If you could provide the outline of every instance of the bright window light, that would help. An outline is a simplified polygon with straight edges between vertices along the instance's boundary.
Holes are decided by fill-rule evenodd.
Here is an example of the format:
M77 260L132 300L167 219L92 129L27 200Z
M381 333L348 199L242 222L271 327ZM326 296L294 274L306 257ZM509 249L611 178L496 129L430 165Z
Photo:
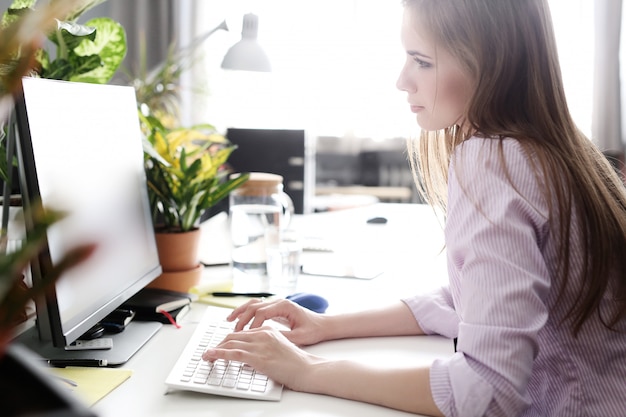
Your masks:
M304 128L318 136L352 136L382 140L417 135L418 127L407 106L405 94L396 89L395 83L404 61L404 54L400 43L401 3L384 0L319 0L312 2L285 0L257 0L249 2L231 0L227 2L199 2L205 10L197 16L199 26L206 30L227 16L231 31L206 42L205 55L210 58L197 76L205 80L210 95L194 104L194 118L198 121L208 121L224 127L289 128ZM585 0L550 0L568 101L575 120L586 134L590 135L593 50L593 3ZM259 15L259 41L271 60L272 74L222 71L219 67L221 58L229 46L240 38L240 17L249 11Z

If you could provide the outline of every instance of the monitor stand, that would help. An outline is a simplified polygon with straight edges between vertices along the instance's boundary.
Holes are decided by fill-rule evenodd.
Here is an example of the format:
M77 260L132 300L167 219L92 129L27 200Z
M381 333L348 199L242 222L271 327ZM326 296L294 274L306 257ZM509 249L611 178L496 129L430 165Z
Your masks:
M163 324L159 322L141 321L132 321L126 327L124 331L116 334L106 334L105 337L113 339L113 348L102 350L73 350L67 351L63 348L54 347L50 341L40 341L38 334L37 327L34 326L27 330L16 338L15 342L22 344L46 360L62 360L85 359L107 360L107 366L118 366L123 364L129 360L149 339L153 337Z

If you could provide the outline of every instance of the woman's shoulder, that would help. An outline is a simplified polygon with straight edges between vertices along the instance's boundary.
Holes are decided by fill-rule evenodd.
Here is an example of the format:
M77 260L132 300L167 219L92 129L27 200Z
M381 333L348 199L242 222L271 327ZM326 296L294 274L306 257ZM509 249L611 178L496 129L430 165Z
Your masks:
M522 144L518 139L506 137L504 138L490 137L472 136L459 144L453 151L452 159L455 160L469 156L474 157L491 157L495 151L506 157L517 157L528 158L528 153Z
M545 196L540 195L545 186L544 181L539 173L539 164L531 149L527 149L519 140L511 138L495 138L473 137L466 140L456 147L452 155L449 174L450 187L459 186L468 193L475 195L499 193L501 198L508 194L512 197L520 194L534 201L543 200Z
M455 148L451 156L451 167L463 167L464 171L470 171L465 175L471 175L472 171L479 175L483 175L489 172L495 173L499 172L504 173L508 176L516 172L521 175L525 176L532 172L536 172L536 159L532 149L523 145L519 140L512 138L502 138L482 137L474 136L464 141Z

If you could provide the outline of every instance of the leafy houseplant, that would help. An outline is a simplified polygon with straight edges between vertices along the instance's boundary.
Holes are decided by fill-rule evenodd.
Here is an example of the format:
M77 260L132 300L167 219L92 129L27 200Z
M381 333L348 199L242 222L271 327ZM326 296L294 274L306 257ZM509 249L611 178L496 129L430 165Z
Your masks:
M204 212L227 196L233 190L245 182L249 175L244 174L234 178L227 177L230 173L225 167L225 163L236 147L210 125L206 124L185 128L165 128L157 118L139 113L148 143L144 147L145 163L148 191L160 262L164 272L150 286L185 292L199 281L201 274L201 266L198 252L200 236L199 221Z
M229 30L223 23L210 31L194 40L185 49L177 49L174 42L169 46L165 60L148 71L145 64L145 54L142 54L139 68L136 72L126 71L131 85L135 88L138 104L140 120L145 137L144 145L145 167L148 186L148 191L160 260L164 273L150 285L157 287L185 291L199 280L201 273L198 251L200 237L199 220L205 211L216 204L248 179L248 174L243 174L235 178L230 178L226 163L236 146L231 143L210 124L201 124L189 127L182 127L179 120L179 81L181 74L195 63L194 54L197 46L218 30Z
M130 83L135 89L142 129L146 139L144 145L145 165L154 224L157 232L187 232L196 228L203 213L228 195L232 191L248 179L247 173L235 179L229 179L225 166L230 154L237 148L209 124L201 124L189 127L180 127L179 114L179 81L182 74L196 62L194 54L198 46L215 32L229 29L223 21L213 29L191 41L185 48L178 49L175 42L171 43L163 61L148 71L146 67L145 45L141 47L140 62L135 72L124 70Z
M9 28L23 16L33 10L37 11L42 10L48 13L47 27L32 28L30 35L33 40L40 33L48 33L48 42L47 46L38 41L30 42L16 39L10 46L13 50L2 62L1 68L3 79L17 85L21 76L29 74L49 79L104 84L109 82L123 61L127 50L126 35L122 25L107 17L101 17L89 20L83 25L76 22L83 13L106 0L60 0L52 1L40 8L35 0L14 0L2 17L1 26ZM0 179L6 182L8 170L11 164L7 162L5 150L6 133L0 136ZM6 85L2 85L0 93L11 93ZM16 78L9 78L8 74L19 74ZM18 72L12 71L19 68L23 70ZM54 20L60 18L64 16L63 20Z
M40 49L36 57L38 65L36 72L42 78L102 84L109 82L121 64L126 54L127 47L125 31L119 23L107 17L100 17L92 19L82 24L78 24L77 20L83 13L106 0L87 0L63 21L58 21L57 28L48 37L49 41L56 47L54 57L44 48ZM21 8L11 7L7 13L13 14L27 7L36 7L36 0L15 0L13 4Z
M147 137L154 151L145 153L147 181L155 229L160 232L186 232L197 228L199 220L204 212L227 196L230 192L246 181L249 176L243 175L229 179L230 172L224 166L230 155L237 148L223 136L215 131L214 126L207 124L194 126L190 128L179 128L167 129L155 118L140 116L149 130Z

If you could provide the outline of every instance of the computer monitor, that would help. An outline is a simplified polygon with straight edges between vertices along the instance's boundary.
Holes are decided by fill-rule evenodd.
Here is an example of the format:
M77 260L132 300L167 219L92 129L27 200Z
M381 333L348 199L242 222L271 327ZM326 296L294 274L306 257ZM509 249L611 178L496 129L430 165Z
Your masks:
M141 135L134 89L126 86L102 85L33 78L23 78L23 96L17 99L16 108L18 128L17 147L21 189L26 208L39 200L44 208L66 211L68 216L48 229L45 248L31 268L33 281L40 280L69 248L81 243L95 242L98 246L94 254L78 266L66 272L47 295L36 300L36 330L22 334L19 340L46 358L53 359L82 358L103 358L113 365L123 363L159 329L160 323L131 323L124 332L115 335L113 349L97 351L67 351L65 347L85 333L161 273L148 201Z

